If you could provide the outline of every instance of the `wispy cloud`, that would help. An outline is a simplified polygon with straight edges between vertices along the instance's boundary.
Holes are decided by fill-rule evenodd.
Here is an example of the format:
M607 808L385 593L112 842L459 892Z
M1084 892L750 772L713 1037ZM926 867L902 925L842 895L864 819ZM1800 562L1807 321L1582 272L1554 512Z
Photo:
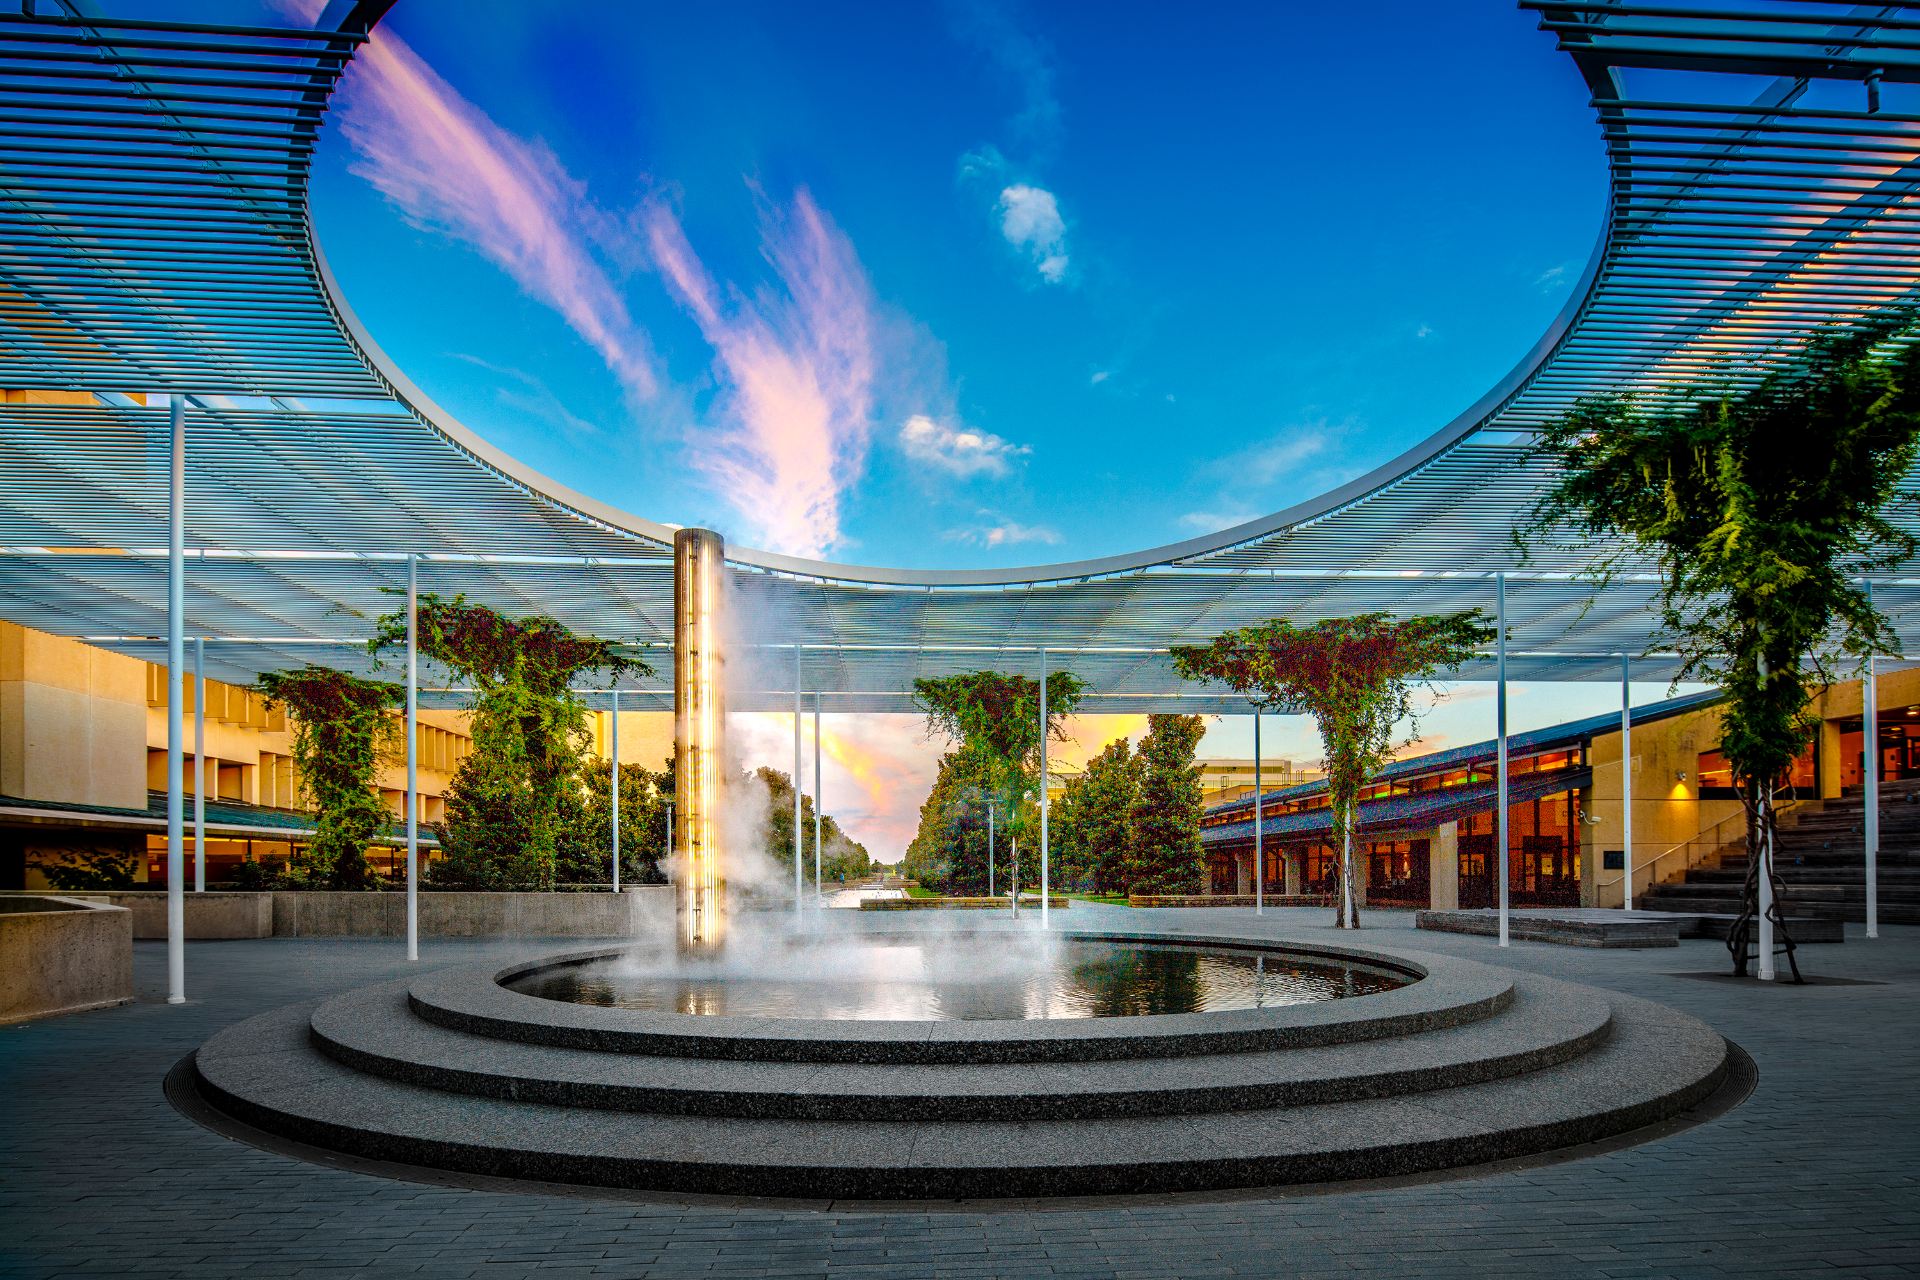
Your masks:
M1101 384L1109 380L1111 376L1111 371L1105 370L1097 370L1091 376L1089 380L1089 385L1096 386Z
M1054 158L1064 133L1051 52L1043 41L1018 22L1011 6L992 0L980 0L954 8L956 34L981 53L1010 88L1019 107L1006 123L1010 150L1021 160L1016 166L997 145L985 144L961 156L961 179L995 192L993 209L1003 239L1030 260L1042 282L1057 285L1068 281L1070 261L1067 245L1067 227L1057 194L1032 178Z
M1430 325L1422 323L1416 328L1415 335L1416 339L1425 339L1433 335L1435 331Z
M761 247L781 287L721 291L694 252L676 216L662 204L651 205L644 218L651 255L671 291L715 351L717 371L725 386L719 412L723 423L693 456L766 546L792 555L822 556L841 543L840 499L863 469L870 434L875 372L875 323L872 291L851 244L802 188L786 211L763 208Z
M494 388L495 399L507 409L542 421L557 428L572 442L579 443L602 436L602 429L572 411L542 379L523 370L496 364L470 354L455 352L452 357L492 374L497 379Z
M1031 453L1029 446L1018 445L990 432L950 426L924 414L910 416L901 429L898 440L903 452L912 460L957 478L969 478L981 475L1004 476L1009 470L1012 460Z
M1571 264L1564 263L1549 268L1536 277L1533 283L1538 290L1544 293L1554 292L1564 283L1571 271Z
M553 309L596 351L631 398L646 399L656 391L656 379L648 337L631 319L613 274L591 250L603 218L588 201L583 184L570 176L545 143L509 133L456 91L388 27L381 26L350 64L337 100L341 131L355 151L351 168L384 194L412 224L462 240L503 270L530 297Z
M1241 524L1293 502L1323 492L1349 479L1353 468L1338 456L1337 443L1354 428L1354 423L1320 419L1285 428L1264 439L1200 465L1194 472L1196 481L1213 489L1212 497L1176 518L1180 527L1195 532L1211 532Z
M1052 55L1045 43L1018 23L1010 6L993 0L974 0L952 6L955 30L959 37L983 54L1012 90L1019 107L1008 123L1015 140L1041 158L1050 157L1062 134L1062 109L1056 94Z
M1250 510L1235 509L1231 510L1208 510L1187 512L1178 517L1178 523L1182 527L1198 533L1208 533L1232 527L1253 520L1259 513Z
M1061 283L1066 277L1069 265L1066 238L1066 227L1054 195L1046 189L1024 184L1014 184L1003 188L999 198L1001 231L1008 244L1029 256L1041 278L1051 284Z
M989 548L1032 543L1053 545L1062 542L1062 535L1050 527L1024 524L1000 517L997 513L987 510L976 513L985 523L947 529L942 535L945 540Z

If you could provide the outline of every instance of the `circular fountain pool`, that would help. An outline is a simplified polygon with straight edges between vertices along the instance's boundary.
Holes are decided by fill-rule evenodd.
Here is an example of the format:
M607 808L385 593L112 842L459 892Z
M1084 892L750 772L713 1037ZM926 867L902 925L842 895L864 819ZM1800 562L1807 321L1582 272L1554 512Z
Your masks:
M1353 960L1244 948L1088 938L1032 939L978 934L962 938L841 938L806 940L719 962L687 961L635 952L544 966L513 975L503 985L518 993L569 1003L664 1013L781 1018L938 1021L1069 1019L1200 1013L1306 1004L1391 990L1412 980L1403 973Z

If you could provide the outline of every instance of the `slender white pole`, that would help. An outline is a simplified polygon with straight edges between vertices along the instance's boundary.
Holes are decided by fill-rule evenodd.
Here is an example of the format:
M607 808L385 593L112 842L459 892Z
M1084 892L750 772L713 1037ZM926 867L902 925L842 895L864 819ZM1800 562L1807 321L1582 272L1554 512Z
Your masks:
M168 622L167 767L167 913L168 1004L185 1003L184 934L183 781L184 691L184 467L185 463L184 398L176 394L169 399L170 437Z
M1498 946L1509 947L1509 837L1508 824L1509 772L1508 747L1506 586L1504 572L1496 575L1497 594L1496 643L1497 688L1496 705L1497 733L1497 806L1496 839L1498 862Z
M792 771L793 817L794 910L797 918L803 910L802 836L801 831L802 807L802 706L801 702L802 652L801 645L795 644L794 649L793 733L793 762Z
M418 819L420 809L418 783L418 697L417 557L410 554L408 558L405 714L407 792L406 796L407 920L407 959L418 961L418 894L419 890Z
M1262 758L1260 728L1260 713L1257 705L1253 713L1254 775L1254 789L1253 809L1256 916L1264 913L1264 886Z
M817 904L822 890L822 855L821 846L823 826L822 805L821 736L821 695L817 690L814 699L813 734L814 832L814 889Z
M989 812L989 840L988 855L989 897L994 896L994 853L995 831L995 807L991 799L988 804Z
M1621 657L1621 704L1622 836L1624 875L1624 910L1633 910L1634 870L1633 847L1633 766L1631 731L1630 656L1623 653Z
M619 742L619 690L615 687L611 692L610 726L612 890L616 894L621 891L620 832L620 802L621 780Z
M1871 939L1878 938L1877 865L1880 844L1880 764L1878 742L1877 684L1875 659L1870 652L1866 661L1863 683L1863 739L1864 798L1863 816L1866 936ZM1868 582L1865 587L1868 604L1872 604L1872 583Z
M1040 918L1042 930L1049 927L1049 838L1048 825L1049 803L1047 684L1047 655L1044 647L1039 650L1040 665L1039 712L1040 752L1040 833L1041 837Z
M205 842L205 702L206 694L204 637L195 637L194 817L194 892L205 892L206 853Z

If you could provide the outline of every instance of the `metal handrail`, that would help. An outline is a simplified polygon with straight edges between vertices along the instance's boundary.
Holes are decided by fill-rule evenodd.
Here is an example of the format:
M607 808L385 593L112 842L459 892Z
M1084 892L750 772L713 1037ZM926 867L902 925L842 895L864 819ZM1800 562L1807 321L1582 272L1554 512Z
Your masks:
M1721 819L1704 832L1663 851L1644 863L1636 862L1631 869L1636 878L1636 893L1638 878L1643 872L1647 874L1649 890L1654 884L1653 870L1668 857L1707 840L1711 841L1706 850L1708 854L1727 848L1728 840L1717 834L1722 827L1737 820L1744 824L1747 816L1743 808ZM1776 818L1804 806L1809 800L1796 797L1775 806ZM1624 871L1608 880L1595 880L1596 888L1610 887L1624 881L1628 873ZM1691 859L1683 870L1690 870L1698 864Z

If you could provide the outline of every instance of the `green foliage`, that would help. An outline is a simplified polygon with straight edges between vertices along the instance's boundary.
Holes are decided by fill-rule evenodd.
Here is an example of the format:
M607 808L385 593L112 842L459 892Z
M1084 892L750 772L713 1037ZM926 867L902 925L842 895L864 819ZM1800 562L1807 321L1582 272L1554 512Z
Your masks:
M361 889L376 888L379 882L366 861L365 849L386 826L391 816L375 785L378 767L389 756L397 726L391 713L405 696L398 685L364 679L326 667L310 665L302 669L262 674L253 688L271 706L282 706L290 713L293 731L292 750L301 790L316 816L315 838L290 858L285 874L288 883L297 887Z
M1864 328L1821 336L1793 365L1774 372L1747 393L1668 413L1654 412L1623 396L1588 400L1542 432L1537 451L1557 464L1558 480L1539 501L1523 539L1569 537L1585 549L1596 539L1624 539L1624 547L1599 567L1603 577L1626 559L1652 556L1661 578L1661 622L1684 659L1680 678L1716 682L1727 693L1720 746L1750 802L1761 785L1781 776L1810 740L1809 680L1821 678L1834 651L1857 658L1898 651L1886 623L1854 580L1865 572L1898 564L1916 553L1915 538L1885 515L1888 505L1916 498L1902 485L1913 467L1920 434L1920 348L1881 349L1880 343L1911 322L1905 315Z
M1084 773L1068 781L1060 803L1053 807L1050 834L1058 841L1063 861L1062 883L1082 885L1094 893L1125 893L1132 861L1134 809L1139 796L1143 756L1134 755L1127 737L1115 739L1089 761Z
M1005 801L993 785L994 767L983 753L962 748L942 756L934 785L921 808L919 826L902 859L900 874L947 895L983 895L988 889L989 801L994 801L998 817L994 845L996 893L1010 890L1012 826ZM1023 884L1037 884L1038 858L1030 853L1021 869ZM1021 802L1031 812L1031 799Z
M759 836L764 850L773 861L791 871L793 860L794 787L789 773L763 765L748 776L750 784L765 787L770 805ZM867 874L872 861L866 848L846 836L832 815L822 814L819 826L820 871L823 884L858 878ZM803 875L811 885L814 867L816 842L813 797L808 793L801 793L801 859Z
M1897 503L1911 510L1916 494L1904 485L1920 450L1920 348L1887 342L1912 326L1912 313L1900 312L1870 324L1817 336L1798 360L1775 370L1747 392L1664 413L1619 396L1586 401L1542 432L1537 452L1558 465L1558 481L1538 502L1520 541L1567 537L1586 548L1596 539L1623 539L1624 545L1595 570L1602 582L1629 557L1651 557L1659 571L1661 622L1683 659L1680 678L1715 682L1726 692L1719 741L1747 811L1749 858L1744 910L1728 936L1736 972L1746 971L1748 924L1758 910L1760 853L1772 846L1775 786L1816 730L1809 708L1813 684L1831 682L1830 662L1843 655L1856 667L1872 655L1898 652L1895 637L1856 578L1907 561L1920 547L1886 512Z
M1177 646L1171 650L1176 669L1188 679L1223 682L1263 706L1303 706L1315 719L1324 749L1335 846L1342 850L1341 875L1344 890L1353 886L1351 846L1355 808L1360 792L1395 750L1394 728L1401 720L1413 721L1412 691L1467 659L1495 635L1479 609L1460 613L1396 620L1384 612L1330 619L1303 627L1278 619L1224 633L1205 646ZM1354 893L1342 893L1338 922L1343 928L1358 924Z
M1038 847L1037 804L1029 805L1021 798L1032 792L1037 798L1041 732L1039 710L1040 682L1026 676L979 670L946 677L917 679L914 685L916 700L926 715L928 734L944 736L970 757L967 764L982 805L992 798L1006 822L999 831L1009 839L1017 837L1035 851ZM1047 734L1052 741L1067 741L1064 722L1085 694L1086 683L1068 671L1051 672L1046 680Z
M620 769L620 839L622 884L666 884L664 867L670 854L666 841L666 808L675 795L672 762L668 759L662 771L652 771L639 764L623 764ZM598 760L583 772L585 786L577 818L563 826L556 876L565 883L601 883L610 881L612 848L612 770Z
M101 847L66 849L54 853L37 855L32 863L57 890L114 890L136 888L138 869L145 851L135 848Z
M471 718L474 748L459 768L447 794L447 821L436 829L445 857L431 869L435 882L465 888L551 888L563 856L573 865L589 862L592 845L579 828L590 825L580 768L588 736L586 708L571 686L585 672L650 674L647 663L620 653L612 641L578 636L551 617L509 618L485 606L427 593L417 596L418 651L475 690ZM405 609L378 619L370 650L375 653L406 644L407 617Z
M1131 811L1127 856L1121 877L1130 893L1194 893L1200 890L1205 867L1199 824L1202 805L1201 769L1194 756L1205 730L1203 718L1197 715L1150 714L1149 728L1134 761L1139 784Z

